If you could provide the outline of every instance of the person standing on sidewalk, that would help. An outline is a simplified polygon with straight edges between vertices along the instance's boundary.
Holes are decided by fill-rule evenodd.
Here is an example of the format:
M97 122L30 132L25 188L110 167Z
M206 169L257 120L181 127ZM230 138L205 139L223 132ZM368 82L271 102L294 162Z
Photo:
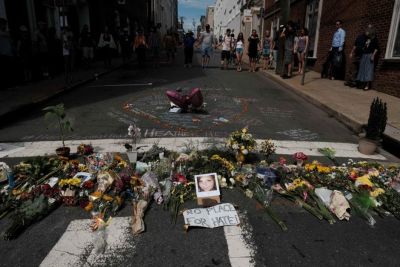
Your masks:
M69 27L65 27L63 30L62 37L62 45L63 51L64 65L65 81L68 86L72 83L72 78L73 58L73 34Z
M363 52L360 62L360 66L359 71L357 76L357 80L365 83L364 91L371 89L371 85L374 78L374 71L376 56L379 50L378 40L377 39L375 30L372 25L368 25L367 30L366 28L365 34L367 38L364 45Z
M101 33L98 44L98 46L101 50L102 55L104 60L105 67L107 68L111 68L112 54L112 50L117 48L113 37L109 30L108 26L105 26L103 33Z
M237 71L240 72L242 71L242 60L245 43L243 34L241 31L238 35L236 43L236 49L237 67Z
M12 68L14 60L13 61L14 54L13 50L12 40L7 29L7 25L8 23L6 19L0 17L0 74L1 76L0 89L9 87L13 84L12 77L13 73Z
M346 33L342 28L342 22L341 20L337 20L335 24L337 29L333 36L332 42L330 50L330 56L332 69L331 74L331 78L332 80L340 78L341 75L342 77L343 69L342 71L343 65L343 52L345 41Z
M165 34L164 39L163 41L167 56L167 61L170 63L174 61L175 59L176 41L176 40L171 31L172 30L168 30L166 36Z
M120 42L121 54L123 62L124 63L128 62L129 61L131 57L132 46L132 39L129 33L129 31L128 27L124 27L121 34L120 39L119 37Z
M360 61L363 54L364 47L367 40L367 37L364 30L364 32L357 37L351 52L349 56L351 60L350 71L349 70L350 76L350 80L345 83L346 86L355 87L356 87L360 86L360 82L357 79L358 74L360 66Z
M221 60L221 69L227 69L227 67L230 57L231 50L233 46L234 37L233 39L231 36L231 30L228 28L226 31L226 33L223 38L222 43L218 44L221 45L222 45Z
M248 53L250 65L249 72L255 72L257 63L256 63L258 55L258 51L260 50L260 40L258 36L257 32L254 28L251 35L248 39Z
M303 74L303 73L305 69L305 63L306 53L308 50L309 40L308 35L308 31L306 28L302 28L298 37L297 38L297 42L294 49L296 54L297 54L299 64L298 73L296 74Z
M134 49L137 56L138 63L139 67L144 68L145 66L146 54L146 50L148 47L144 33L142 29L139 29L138 32L137 36L135 37L134 44Z
M270 31L266 30L268 31L265 31L265 35L263 41L262 55L263 59L263 70L267 70L270 62L270 58L271 48L273 48L273 41L270 35Z
M158 68L160 64L160 56L161 38L160 34L157 30L157 27L153 27L151 32L150 33L148 43L149 43L149 47L151 51L152 55L153 65L154 68Z
M42 77L48 79L49 77L49 58L48 35L47 26L45 22L38 22L38 28L35 32L33 41L36 54L35 58L39 66L41 73Z
M294 50L294 31L293 26L291 22L289 22L286 26L286 27L282 32L281 36L284 37L284 63L283 61L284 66L282 78L284 79L288 79L292 77L292 66Z
M209 23L207 24L205 28L207 30L201 33L199 38L199 42L201 46L202 60L202 68L208 67L212 51L212 46L214 45L215 41L213 32L211 32Z
M184 54L185 60L184 65L185 69L186 67L191 68L192 66L193 55L194 49L193 49L195 41L193 34L190 30L186 35L183 41L184 49Z
M94 57L94 52L95 42L89 30L89 29L88 25L84 25L81 32L79 42L79 47L81 48L82 54L83 63L86 69L90 68L92 62Z
M32 79L32 42L29 34L28 29L25 25L21 25L19 28L19 35L17 43L17 54L20 60L23 71L24 83L29 83Z

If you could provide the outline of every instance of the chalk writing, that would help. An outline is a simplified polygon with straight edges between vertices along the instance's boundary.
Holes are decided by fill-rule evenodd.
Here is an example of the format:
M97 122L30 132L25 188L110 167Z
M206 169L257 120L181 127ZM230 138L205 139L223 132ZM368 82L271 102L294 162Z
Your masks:
M185 224L191 226L204 227L208 228L212 228L230 225L236 225L240 224L239 216L238 216L237 212L232 204L228 203L223 203L225 204L220 204L212 207L206 208L189 209L183 212L184 220Z
M292 118L294 115L294 111L292 110L282 110L278 108L274 107L258 107L259 113L262 115L271 119L277 119Z
M290 130L278 132L276 133L283 135L284 135L288 137L293 140L304 140L302 141L310 140L314 140L318 139L319 135L308 130L300 129L294 129Z

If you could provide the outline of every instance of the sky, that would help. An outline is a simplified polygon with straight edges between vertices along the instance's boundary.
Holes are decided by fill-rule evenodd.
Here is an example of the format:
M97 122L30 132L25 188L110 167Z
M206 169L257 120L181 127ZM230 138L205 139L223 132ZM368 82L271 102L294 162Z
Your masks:
M184 29L186 30L190 29L193 30L193 19L195 19L196 24L196 28L200 23L200 19L201 15L206 15L206 7L215 4L216 0L178 0L178 16L180 21L180 17L184 16Z

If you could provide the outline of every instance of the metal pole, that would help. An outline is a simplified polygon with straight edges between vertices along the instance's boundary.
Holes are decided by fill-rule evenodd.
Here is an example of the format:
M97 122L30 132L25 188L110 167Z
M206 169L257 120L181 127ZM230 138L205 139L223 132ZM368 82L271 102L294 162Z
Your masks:
M307 69L308 61L308 55L310 44L310 39L308 36L308 44L305 53L305 57L304 68L301 81L301 85L304 85L305 81L305 74ZM309 30L309 33L311 33L314 28L314 26L315 10L316 0L311 0L310 2L312 15L311 16L311 22ZM316 37L315 35L314 40Z

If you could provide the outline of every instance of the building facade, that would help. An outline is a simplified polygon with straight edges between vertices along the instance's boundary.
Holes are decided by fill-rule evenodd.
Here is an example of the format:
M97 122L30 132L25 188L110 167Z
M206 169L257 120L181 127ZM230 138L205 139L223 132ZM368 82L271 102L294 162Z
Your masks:
M178 4L177 0L165 0L161 1L155 0L151 0L152 24L157 25L160 27L160 33L165 34L169 30L175 31L178 26Z
M177 0L165 0L161 1L153 0L26 0L22 1L10 0L0 0L0 17L5 17L8 21L9 27L11 34L18 32L18 28L23 25L29 29L32 35L36 31L38 23L42 22L46 24L48 28L54 27L59 35L64 26L70 27L74 33L79 33L85 23L96 36L100 33L107 25L113 33L117 33L122 28L128 28L132 34L139 29L148 30L150 27L158 25L163 34L169 29L176 30L178 25L178 5Z
M288 13L289 13L288 19L292 21L299 27L307 27L310 31L310 50L308 56L315 61L314 71L321 71L322 66L326 59L331 43L333 34L335 30L335 23L338 19L343 21L343 28L346 32L346 36L344 52L345 58L345 69L349 69L351 62L349 55L356 39L358 35L362 33L368 24L372 24L376 29L380 49L375 72L375 79L372 85L374 89L400 98L400 0L345 0L341 1L329 0L285 0L290 2ZM265 0L264 27L270 29L274 32L278 28L281 23L283 17L282 0ZM350 76L346 71L346 79Z
M214 29L214 6L208 6L206 10L206 24L210 25L211 29Z
M243 0L217 0L215 4L214 11L214 34L217 36L224 35L227 28L232 29L235 35L241 31L241 9L245 1Z

